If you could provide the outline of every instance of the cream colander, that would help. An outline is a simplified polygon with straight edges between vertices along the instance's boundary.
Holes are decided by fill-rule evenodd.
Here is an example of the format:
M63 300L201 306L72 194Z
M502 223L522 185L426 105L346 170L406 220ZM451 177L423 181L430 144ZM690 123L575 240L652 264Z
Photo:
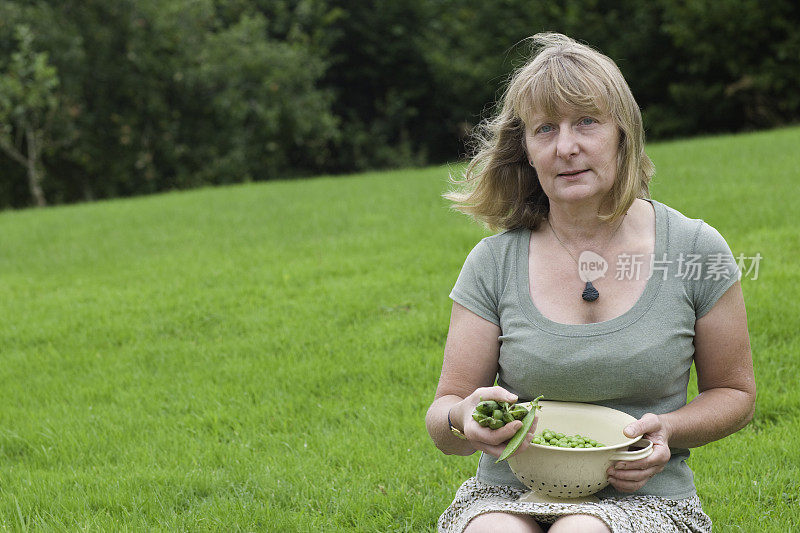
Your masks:
M613 462L621 460L632 461L646 457L652 453L652 443L640 437L627 438L622 430L636 418L621 411L598 405L572 402L539 401L540 409L535 434L540 434L546 429L570 435L580 434L607 445L599 448L562 448L544 445L532 444L525 450L511 457L507 461L515 476L531 490L520 499L528 501L576 503L580 501L597 501L592 495L608 485L606 470Z

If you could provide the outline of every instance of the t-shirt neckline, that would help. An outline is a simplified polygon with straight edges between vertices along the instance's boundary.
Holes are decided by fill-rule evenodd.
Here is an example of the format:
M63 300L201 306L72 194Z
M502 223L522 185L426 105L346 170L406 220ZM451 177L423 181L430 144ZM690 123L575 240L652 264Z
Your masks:
M544 316L534 304L530 295L528 255L531 231L525 230L518 233L518 251L516 259L517 287L520 306L529 320L537 327L547 332L564 336L589 336L613 332L624 328L641 318L653 303L662 285L663 276L652 272L644 290L632 307L622 314L606 321L586 324L569 324L556 322ZM668 232L667 215L662 204L654 200L644 199L653 205L655 217L655 233L654 254L657 259L667 252Z

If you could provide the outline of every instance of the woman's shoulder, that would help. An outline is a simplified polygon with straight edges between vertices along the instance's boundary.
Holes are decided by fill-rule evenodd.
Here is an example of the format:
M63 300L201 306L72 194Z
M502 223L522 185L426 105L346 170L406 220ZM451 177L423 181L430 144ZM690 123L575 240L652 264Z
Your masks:
M670 248L674 250L689 251L693 253L700 253L721 252L729 249L727 243L718 230L701 218L692 218L672 207L654 200L650 200L656 210L660 209L665 216Z
M689 217L680 211L668 205L652 199L648 200L653 205L656 210L660 209L663 214L665 214L671 226L685 226L695 228L700 223L702 223L702 219Z
M662 215L665 219L666 226L670 242L670 244L676 244L682 248L693 245L696 240L699 233L705 224L704 220L700 218L691 218L680 211L670 206L654 200L650 200L656 210L660 210Z
M484 246L489 249L496 258L513 256L513 255L521 244L521 239L530 238L530 231L526 228L517 228L515 229L508 229L486 237L481 240L479 244Z
M526 235L530 235L530 231L524 228L516 229L504 230L498 233L485 237L475 244L468 257L467 262L486 264L494 264L497 269L504 270L512 265L520 246L522 245L520 239L524 239Z
M484 238L483 240L488 242L495 246L510 246L517 242L519 238L523 237L523 235L530 235L530 230L526 228L516 228L512 229L501 230L500 232Z

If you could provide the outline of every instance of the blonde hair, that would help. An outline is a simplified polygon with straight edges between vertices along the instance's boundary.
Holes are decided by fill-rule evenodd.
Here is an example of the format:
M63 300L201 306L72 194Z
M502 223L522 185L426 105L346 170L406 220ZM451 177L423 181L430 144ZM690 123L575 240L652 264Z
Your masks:
M558 117L559 110L572 109L610 116L620 130L616 179L609 193L612 206L611 213L598 215L601 220L612 222L625 214L636 198L649 198L648 184L655 171L654 165L645 152L643 127L640 110L617 65L605 55L564 35L555 33L540 33L532 37L535 52L531 60L514 72L500 102L499 113L479 125L474 135L475 148L474 154L461 179L449 178L455 187L442 196L453 202L453 208L470 215L493 229L538 228L549 214L549 200L540 186L536 172L530 164L524 147L526 124L536 112Z

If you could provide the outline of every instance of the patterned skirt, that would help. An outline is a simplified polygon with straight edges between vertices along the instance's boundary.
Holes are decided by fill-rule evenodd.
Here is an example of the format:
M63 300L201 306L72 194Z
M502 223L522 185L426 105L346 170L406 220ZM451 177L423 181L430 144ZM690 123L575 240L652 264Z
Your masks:
M464 482L457 492L454 501L439 518L437 530L441 533L461 533L473 517L489 512L505 512L532 516L538 523L551 524L563 516L573 514L591 515L600 519L615 533L711 533L711 519L703 512L699 498L695 496L685 499L675 500L652 496L632 496L619 499L607 499L594 503L565 504L561 503L538 503L517 501L526 491L506 486L487 485L473 477Z

